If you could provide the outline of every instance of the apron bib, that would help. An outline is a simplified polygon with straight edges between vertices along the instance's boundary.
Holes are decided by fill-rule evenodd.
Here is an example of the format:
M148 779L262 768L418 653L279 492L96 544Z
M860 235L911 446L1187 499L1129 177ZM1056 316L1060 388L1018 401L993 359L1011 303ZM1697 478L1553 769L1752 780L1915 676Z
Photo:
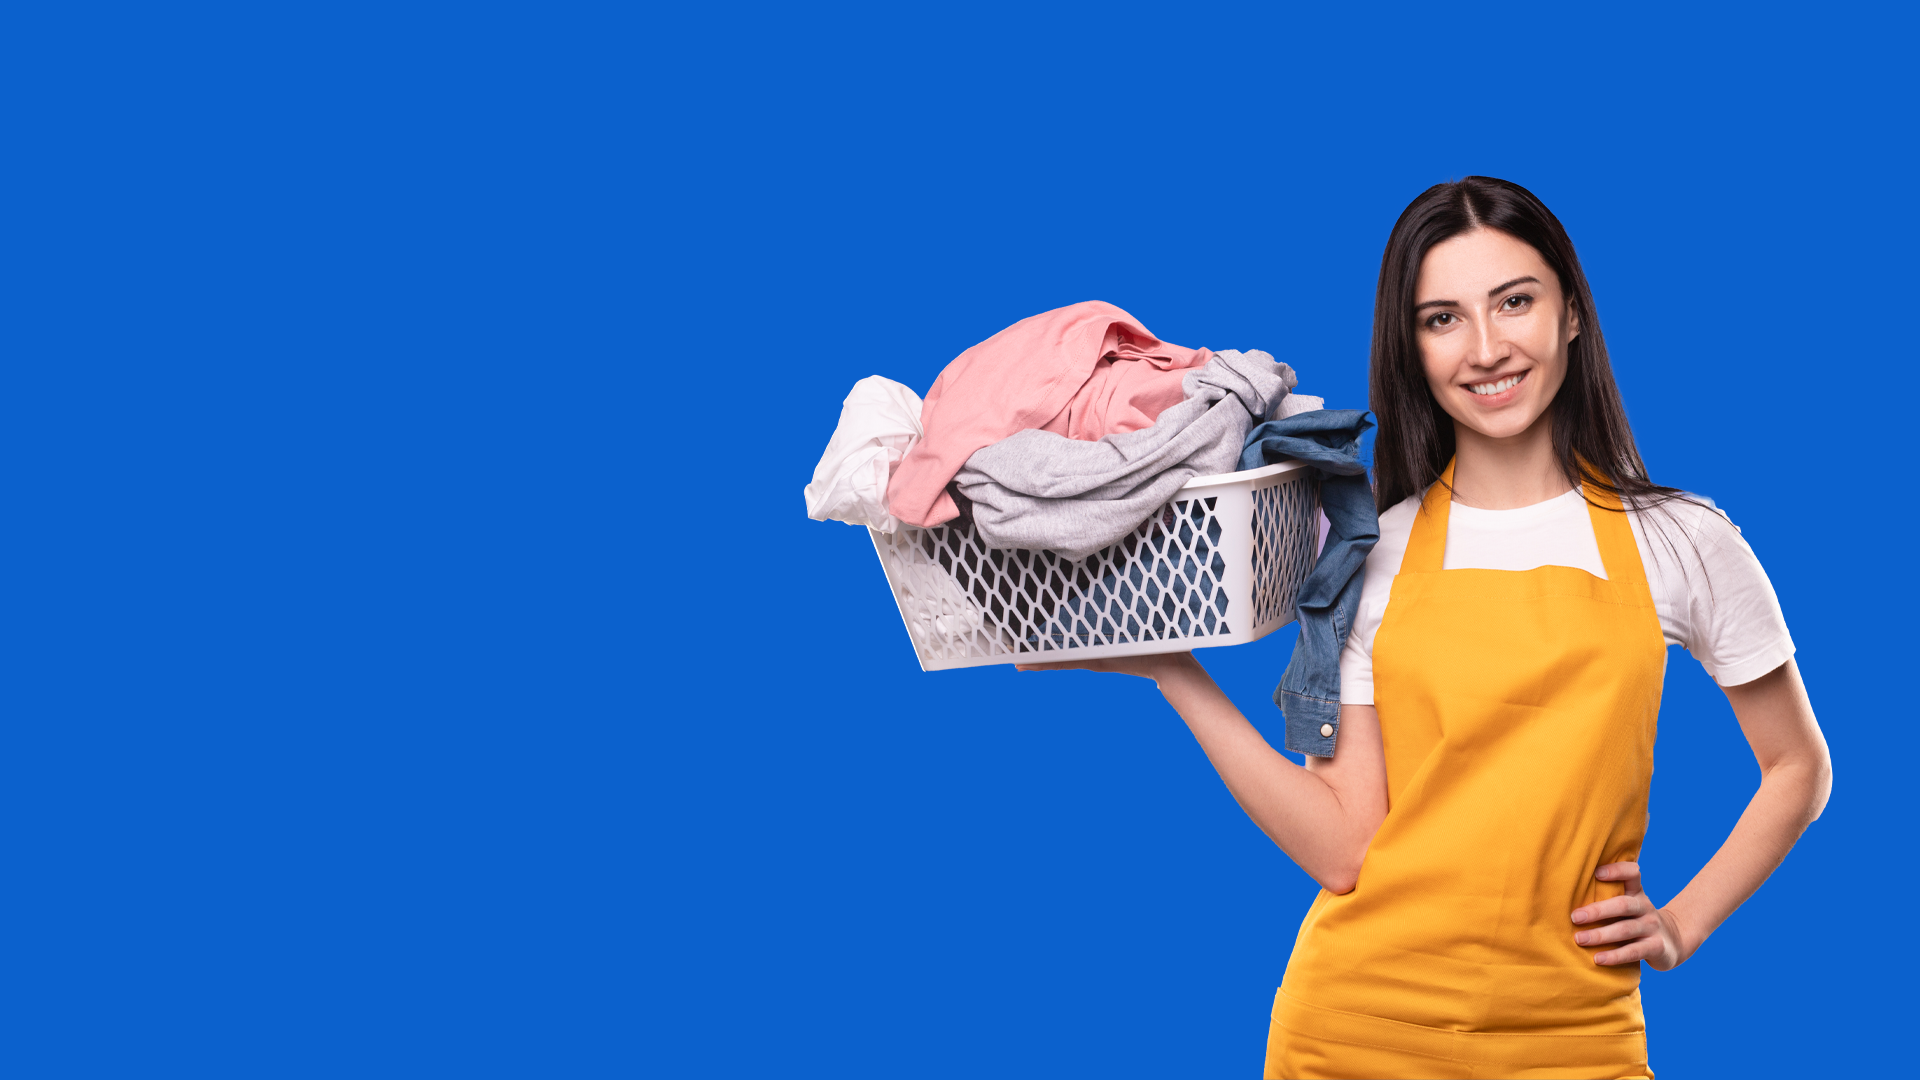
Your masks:
M1320 893L1304 920L1273 1011L1267 1077L1648 1076L1638 964L1602 967L1573 938L1572 909L1625 891L1592 875L1604 863L1637 860L1643 840L1666 648L1632 532L1616 498L1591 490L1590 518L1608 579L1559 565L1525 571L1443 570L1453 464L1422 501L1374 648L1375 696L1385 747L1389 808L1351 893Z

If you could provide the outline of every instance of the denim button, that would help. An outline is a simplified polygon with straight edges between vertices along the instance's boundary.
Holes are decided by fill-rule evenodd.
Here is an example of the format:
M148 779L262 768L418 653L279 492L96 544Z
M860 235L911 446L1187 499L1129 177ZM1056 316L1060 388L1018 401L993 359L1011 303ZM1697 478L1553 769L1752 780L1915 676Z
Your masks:
M1334 732L1333 724L1327 723L1323 723L1320 727L1319 732L1322 737L1331 737Z

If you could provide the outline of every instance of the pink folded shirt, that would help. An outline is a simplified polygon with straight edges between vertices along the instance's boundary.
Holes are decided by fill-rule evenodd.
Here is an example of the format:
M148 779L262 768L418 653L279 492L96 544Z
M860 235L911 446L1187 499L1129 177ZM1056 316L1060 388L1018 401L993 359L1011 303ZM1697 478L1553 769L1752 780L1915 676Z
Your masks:
M904 522L925 528L953 519L959 510L945 489L972 453L1022 430L1037 428L1085 441L1150 427L1164 409L1183 400L1182 381L1187 370L1204 365L1212 355L1209 349L1189 349L1159 341L1126 311L1105 302L1086 301L1024 319L962 353L946 367L924 399L921 415L924 436L899 462L886 489L890 513Z

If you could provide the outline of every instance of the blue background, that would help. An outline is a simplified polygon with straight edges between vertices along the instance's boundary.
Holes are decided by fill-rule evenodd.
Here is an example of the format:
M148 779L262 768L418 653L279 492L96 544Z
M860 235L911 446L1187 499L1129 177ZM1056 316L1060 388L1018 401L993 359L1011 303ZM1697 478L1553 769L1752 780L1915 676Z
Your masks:
M1117 302L1170 342L1274 352L1334 406L1361 406L1377 258L1397 212L1428 184L1474 172L1518 180L1557 211L1582 251L1637 436L1656 479L1715 496L1771 571L1838 766L1834 801L1771 883L1681 969L1645 979L1654 1066L1664 1078L1887 1068L1905 1060L1912 714L1911 438L1915 402L1912 23L1866 6L1714 14L1654 5L1557 21L1536 8L1380 8L1325 14L1228 7L303 6L14 11L0 40L4 184L5 714L0 791L7 826L5 1071L30 1076L1257 1076L1271 995L1314 886L1244 819L1178 720L1145 682L1081 673L919 672L868 541L857 529L805 520L800 494L852 382L878 372L924 391L952 356L1022 316L1087 298ZM1723 698L1689 657L1671 659L1646 864L1655 897L1671 896L1725 836L1758 776ZM1202 656L1226 690L1268 731L1292 632Z

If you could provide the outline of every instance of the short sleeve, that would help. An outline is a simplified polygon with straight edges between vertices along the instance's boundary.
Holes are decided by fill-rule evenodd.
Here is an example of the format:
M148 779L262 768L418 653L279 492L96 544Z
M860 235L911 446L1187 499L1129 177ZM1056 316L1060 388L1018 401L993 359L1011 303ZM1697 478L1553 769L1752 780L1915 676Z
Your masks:
M1340 704L1370 705L1374 703L1372 648L1375 637L1383 621L1393 582L1402 564L1415 516L1421 502L1420 496L1413 496L1381 513L1379 517L1379 539L1365 562L1362 595L1352 628L1340 656Z
M1765 675L1790 659L1796 650L1770 579L1747 541L1724 512L1692 502L1670 502L1635 515L1640 518L1644 559L1651 563L1649 576L1666 595L1662 613L1665 634L1688 650L1720 686L1740 685Z
M1363 604L1341 653L1339 665L1341 705L1373 705L1373 668L1371 654L1371 641L1382 620L1377 612L1370 617L1363 600Z

